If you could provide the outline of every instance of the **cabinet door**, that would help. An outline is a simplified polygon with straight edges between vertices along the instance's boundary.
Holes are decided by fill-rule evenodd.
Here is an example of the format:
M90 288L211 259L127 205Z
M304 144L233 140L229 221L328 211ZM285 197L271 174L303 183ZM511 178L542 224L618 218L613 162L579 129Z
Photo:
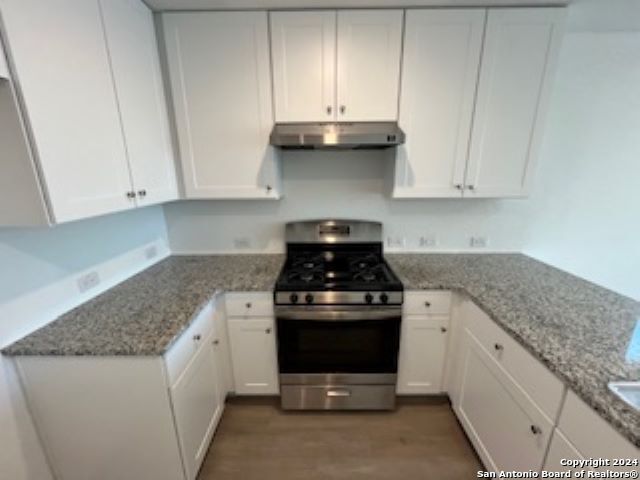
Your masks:
M467 160L468 149L485 20L485 9L447 9L443 10L407 10L406 15L405 37L402 67L402 84L400 98L399 124L407 135L407 142L396 149L396 172L393 196L399 198L461 197Z
M355 10L338 12L337 55L337 121L396 121L398 112L398 99L402 42L403 10Z
M262 317L258 318L230 318L228 323L235 388L236 394L262 394L271 395L279 393L277 359L274 326L274 319L270 317Z
M209 342L205 342L192 360L190 364L171 391L177 428L188 480L195 479L216 427L221 413L222 406L218 390L215 365L214 352Z
M166 104L160 71L158 51L152 13L140 0L100 0L116 89L133 183L139 206L177 199L177 189L174 160L169 131Z
M37 0L4 0L2 4L2 14L8 45L15 66L16 82L20 87L32 136L54 221L59 222L73 220L134 207L135 201L127 197L131 184L125 147L111 73L98 0L60 0L52 2Z
M543 130L543 123L563 27L565 12L564 8L489 9L484 47L471 140L465 195L473 197L505 197L527 195Z
M464 352L459 399L459 404L455 410L484 464L490 471L507 470L526 471L530 469L537 471L541 469L545 453L553 428L553 423L537 409L526 394L498 365L468 330L465 329L463 343Z
M194 198L279 198L278 166L273 148L269 144L269 136L273 125L269 60L267 12L199 12L195 13L172 13L163 15L166 45L186 197Z
M304 11L302 12L270 12L274 92L275 118L277 122L329 121L335 119L335 45L336 11Z
M449 316L418 317L405 316L402 321L402 328L399 360L397 394L434 394L443 392L442 386L443 371L447 341L447 334L449 322Z

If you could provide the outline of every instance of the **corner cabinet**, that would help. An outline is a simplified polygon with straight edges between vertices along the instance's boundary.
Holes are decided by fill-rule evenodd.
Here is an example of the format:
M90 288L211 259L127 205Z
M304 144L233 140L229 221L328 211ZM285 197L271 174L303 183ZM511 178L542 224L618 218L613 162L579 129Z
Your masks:
M348 121L389 121L397 119L397 112L402 44L403 10L329 10L324 11L274 12L270 13L274 88L275 119L279 122Z
M268 23L267 12L198 12L163 14L162 21L173 103L175 115L185 193L187 198L276 199L280 198L280 174L277 153L268 143L273 123Z
M399 121L407 136L407 144L398 148L393 196L399 198L463 197L468 198L525 196L528 192L543 131L543 124L562 34L566 8L499 8L493 9L407 10L407 14Z
M58 223L128 209L140 205L175 198L177 193L161 81L151 10L137 0L98 1L64 0L49 2L38 0L7 0L2 3L3 31L7 52L11 59L16 89L22 110L18 115L25 124L23 135L29 138L28 155L31 173L40 183L45 202L40 201L44 213L23 219L0 218L0 222L7 224ZM15 180L25 185L33 180L24 176ZM8 112L2 108L3 123Z

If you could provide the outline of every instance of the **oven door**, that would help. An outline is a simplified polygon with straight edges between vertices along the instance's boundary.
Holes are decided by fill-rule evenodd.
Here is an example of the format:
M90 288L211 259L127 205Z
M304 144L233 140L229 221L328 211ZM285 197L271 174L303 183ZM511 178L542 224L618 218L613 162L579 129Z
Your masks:
M282 383L314 384L341 383L395 383L397 370L401 317L401 309L397 307L354 308L318 307L285 307L276 309L279 367Z

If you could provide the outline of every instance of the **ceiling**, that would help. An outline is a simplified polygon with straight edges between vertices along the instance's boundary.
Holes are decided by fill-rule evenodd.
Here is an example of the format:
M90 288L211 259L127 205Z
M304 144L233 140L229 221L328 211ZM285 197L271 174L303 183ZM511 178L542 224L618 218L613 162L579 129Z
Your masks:
M144 0L150 7L157 11L166 10L230 10L253 9L282 9L293 8L297 9L312 8L343 8L384 7L406 7L443 6L448 7L471 6L538 6L567 4L572 0Z

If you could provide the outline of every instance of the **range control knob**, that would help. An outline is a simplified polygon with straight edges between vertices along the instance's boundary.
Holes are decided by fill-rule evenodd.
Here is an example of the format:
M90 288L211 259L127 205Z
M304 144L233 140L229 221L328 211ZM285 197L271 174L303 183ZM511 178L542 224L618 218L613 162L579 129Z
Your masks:
M386 304L388 302L389 298L387 294L385 293L381 293L379 297L381 303Z
M369 293L365 294L365 297L364 297L367 304L371 304L373 301L373 295Z
M291 303L296 304L298 302L299 298L298 294L296 293L292 293L289 298Z
M309 304L313 303L314 298L312 294L308 293L305 297L305 300L307 304Z

